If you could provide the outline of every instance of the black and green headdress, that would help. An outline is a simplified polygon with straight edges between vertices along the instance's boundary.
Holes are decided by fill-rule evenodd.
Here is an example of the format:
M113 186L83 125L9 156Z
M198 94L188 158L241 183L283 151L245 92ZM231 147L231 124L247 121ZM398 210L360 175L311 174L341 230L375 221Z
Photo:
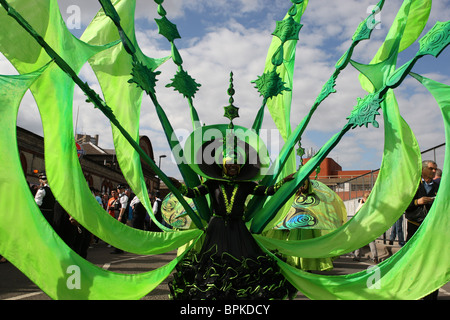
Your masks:
M226 180L230 179L224 171L224 163L232 163L240 165L240 170L238 175L232 178L233 180L244 181L259 180L269 168L270 162L269 154L264 142L255 131L241 126L234 126L233 119L239 117L238 112L238 108L233 105L234 100L233 78L231 73L228 93L230 97L228 106L224 107L225 112L224 116L231 120L229 124L222 124L203 126L193 131L187 139L184 150L184 155L189 165L196 173L205 178Z

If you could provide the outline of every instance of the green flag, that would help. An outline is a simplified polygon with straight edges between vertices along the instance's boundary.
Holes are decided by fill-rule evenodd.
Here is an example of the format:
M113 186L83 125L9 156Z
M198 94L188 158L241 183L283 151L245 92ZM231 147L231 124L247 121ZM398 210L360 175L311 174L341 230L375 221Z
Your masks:
M450 223L449 209L450 197L449 183L447 178L450 167L450 158L446 157L442 168L443 174L438 193L430 211L418 230L402 249L393 256L379 264L365 271L345 276L326 276L309 274L294 268L281 261L279 263L288 279L307 296L312 299L403 299L407 300L418 299L436 290L449 281L450 251L446 248L450 238L448 230ZM430 91L437 101L441 110L444 122L446 141L450 140L450 86L436 82L420 76L414 76ZM446 153L448 156L450 149L446 143Z

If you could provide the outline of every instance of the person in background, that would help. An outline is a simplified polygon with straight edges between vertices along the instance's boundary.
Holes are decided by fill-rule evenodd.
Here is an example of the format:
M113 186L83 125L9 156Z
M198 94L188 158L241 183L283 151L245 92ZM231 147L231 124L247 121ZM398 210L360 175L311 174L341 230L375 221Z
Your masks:
M102 205L105 210L107 210L108 203L109 197L108 199L108 195L109 194L106 193L102 194L101 199L102 197L102 204L104 205Z
M144 230L145 228L145 220L147 212L144 206L141 202L139 198L135 195L130 204L130 205L133 211L133 228Z
M434 181L437 170L437 164L431 160L424 160L422 163L422 179L412 201L404 213L407 220L407 237L406 241L409 241L419 228L426 217L433 203L439 188L439 184ZM438 294L438 289L422 299L427 300L437 300Z
M95 198L99 204L99 205L103 207L103 204L102 199L100 195L100 191L97 189L93 188L91 189L95 197Z
M435 178L433 180L435 183L440 184L442 174L442 170L438 168L436 171Z
M128 221L124 222L130 226L132 226L133 216L133 210L131 207L131 202L133 198L134 200L135 195L128 186L125 190L125 195L127 196L128 200L128 201L125 213L123 214L127 215L127 220Z
M35 198L36 203L39 207L42 213L50 225L53 225L54 208L55 202L55 198L48 184L47 177L45 173L40 173L39 176L40 187L36 193Z
M390 236L389 245L393 245L394 242L396 237L398 237L398 242L401 247L405 244L403 229L403 213L397 221L396 221L392 227Z
M373 241L369 243L369 247L372 255L372 261L377 264L379 262L378 255L378 254L375 241ZM356 213L360 210L366 201L370 194L370 192L365 192L355 212ZM356 261L360 261L361 255L361 251L362 250L358 249L354 251L354 260Z
M433 203L439 187L439 184L434 181L434 178L437 170L437 166L435 162L431 160L426 160L422 162L422 180L414 196L412 201L406 210L405 214L407 221L407 241L413 236L425 218Z
M162 216L161 207L162 201L160 198L160 193L158 189L155 194L153 205L153 213L155 217L158 222L162 223ZM151 221L150 230L151 231L156 232L160 232L162 231L154 221Z
M116 218L115 208L118 207L117 201L118 203L118 195L117 191L113 190L111 192L111 198L109 198L106 209L110 215L114 218Z
M119 200L120 204L118 217L117 219L124 224L126 224L128 220L129 199L129 195L128 197L129 192L127 192L127 187L123 185L118 185L117 190L119 194Z
M129 201L128 197L125 192L126 188L126 186L122 185L118 185L117 188L119 204L119 210L117 218L117 220L124 224L126 224L128 219ZM115 254L120 254L124 253L124 251L118 248L114 248L114 250L110 253Z

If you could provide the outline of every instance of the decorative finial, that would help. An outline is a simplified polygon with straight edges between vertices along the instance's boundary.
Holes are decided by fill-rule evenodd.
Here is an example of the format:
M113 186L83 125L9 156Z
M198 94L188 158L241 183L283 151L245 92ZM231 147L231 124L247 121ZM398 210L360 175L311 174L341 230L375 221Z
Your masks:
M224 107L225 112L223 116L229 119L230 119L230 128L233 128L233 125L232 120L237 117L239 117L238 110L240 109L233 105L234 101L233 94L234 96L235 92L233 84L233 72L230 72L230 84L227 92L230 97L229 100L229 105Z

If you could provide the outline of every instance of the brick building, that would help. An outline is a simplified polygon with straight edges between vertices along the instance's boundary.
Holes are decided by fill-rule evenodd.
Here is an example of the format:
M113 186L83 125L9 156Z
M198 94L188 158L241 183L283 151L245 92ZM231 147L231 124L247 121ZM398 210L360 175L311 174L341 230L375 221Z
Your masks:
M317 174L317 180L318 180L325 184L338 194L344 201L356 198L361 198L366 191L370 191L378 175L378 170L342 170L342 168L336 161L331 158L325 158L321 164L319 173L313 172L310 176L311 179L315 179ZM311 159L309 158L304 159L304 164Z
M86 180L89 186L97 189L104 193L108 193L119 184L126 183L119 166L114 149L104 149L98 146L99 136L78 135L74 138L81 148L82 155L80 159L80 164ZM21 164L27 181L31 184L39 184L37 176L33 170L41 171L45 170L44 154L44 138L20 127L17 127L17 138ZM148 190L152 191L158 188L159 184L159 180L151 169L146 163L142 162L142 166L144 177ZM150 139L146 136L141 136L139 142L140 147L145 151L150 158L154 160L153 150Z

